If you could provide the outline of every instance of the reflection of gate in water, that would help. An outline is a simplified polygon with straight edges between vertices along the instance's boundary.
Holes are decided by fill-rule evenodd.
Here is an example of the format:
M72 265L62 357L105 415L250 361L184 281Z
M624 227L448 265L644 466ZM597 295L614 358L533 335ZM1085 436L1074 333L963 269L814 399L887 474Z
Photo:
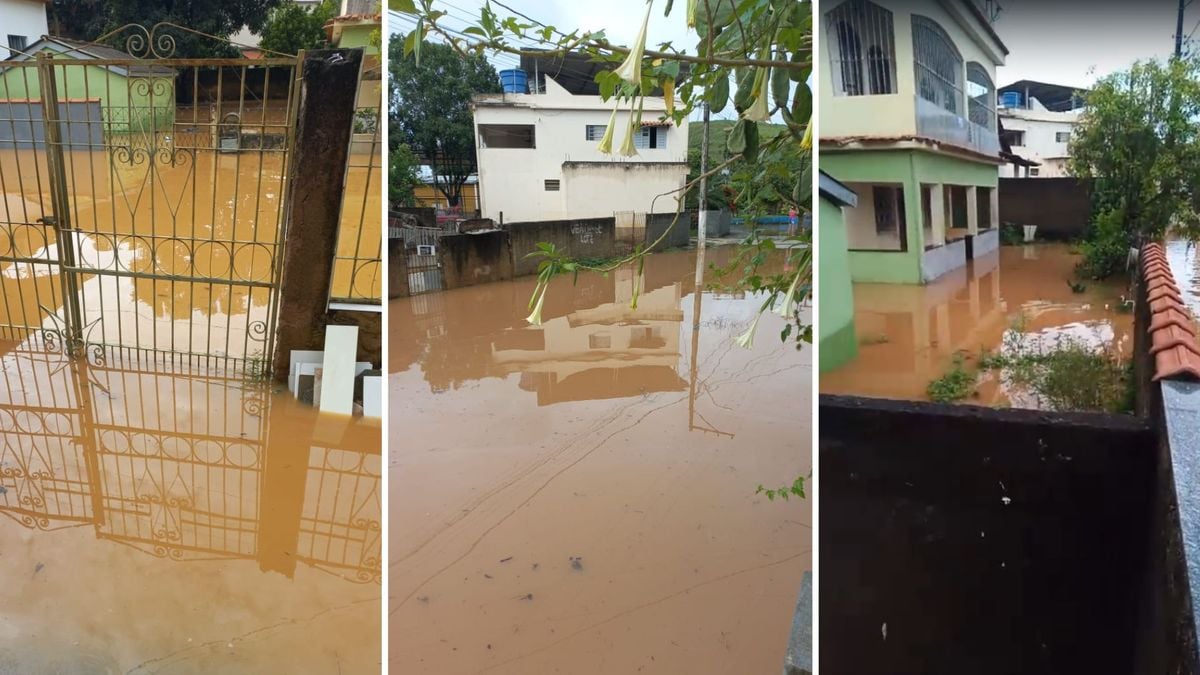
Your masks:
M264 389L244 386L238 379L208 376L181 376L124 368L118 370L74 362L62 354L17 350L0 358L0 512L30 528L45 530L92 525L97 537L131 546L152 555L177 560L224 558L257 559L262 567L290 574L297 562L360 583L381 581L381 558L379 485L382 461L378 451L362 451L360 443L313 444L308 464L293 462L290 455L310 439L287 435L272 439L270 401ZM273 452L296 470L279 472L268 465ZM288 501L296 503L293 509L280 507Z
M176 59L168 24L149 29L130 26L129 54L99 45L47 38L0 65L0 279L0 340L41 339L48 347L84 351L97 364L112 350L178 363L256 371L273 352L288 162L294 141L296 58Z

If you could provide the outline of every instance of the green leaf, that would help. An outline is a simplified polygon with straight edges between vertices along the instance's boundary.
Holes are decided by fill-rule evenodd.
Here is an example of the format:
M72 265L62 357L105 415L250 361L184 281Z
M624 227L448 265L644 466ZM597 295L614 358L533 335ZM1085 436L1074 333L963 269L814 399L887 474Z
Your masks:
M411 14L416 14L417 11L413 0L389 0L388 5L390 10L402 13Z
M729 96L729 74L727 70L722 69L717 72L717 76L706 95L708 102L713 113L719 113L724 109L728 102Z
M781 333L781 342L786 342L791 333L793 329L793 324L787 323Z
M807 83L802 82L797 85L791 108L791 116L795 123L802 124L809 122L811 118L813 105L811 89Z
M812 171L811 166L806 166L796 184L793 193L793 198L796 203L806 208L811 208L812 178Z
M664 13L664 16L669 16L673 6L673 0L667 0Z
M753 86L756 72L756 68L749 67L742 68L738 74L738 87L734 99L735 108L740 112L746 109L752 104L754 97Z
M747 122L743 119L739 119L730 131L727 140L727 149L731 155L742 153L746 150L747 140Z
M774 68L771 73L771 89L774 103L778 107L782 108L787 106L790 91L791 81L785 68Z
M757 161L759 148L759 128L756 122L747 122L745 125L745 147L743 153L746 161L753 163Z

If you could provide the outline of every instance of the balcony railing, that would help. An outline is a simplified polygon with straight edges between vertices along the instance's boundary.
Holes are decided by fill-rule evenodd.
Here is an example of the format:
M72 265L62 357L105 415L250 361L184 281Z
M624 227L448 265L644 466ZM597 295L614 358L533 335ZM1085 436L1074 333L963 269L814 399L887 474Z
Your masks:
M919 96L914 96L916 109L916 119L917 135L997 157L1000 150L998 135L996 131L975 123Z

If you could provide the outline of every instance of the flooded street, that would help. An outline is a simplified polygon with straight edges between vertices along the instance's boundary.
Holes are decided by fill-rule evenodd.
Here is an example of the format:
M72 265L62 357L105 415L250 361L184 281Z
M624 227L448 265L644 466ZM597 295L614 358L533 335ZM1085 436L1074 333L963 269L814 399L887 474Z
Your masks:
M0 514L0 575L9 581L0 592L0 673L154 673L375 672L380 661L381 454L379 425L317 415L314 410L263 386L204 372L173 373L138 369L134 364L97 366L5 342L0 359Z
M974 363L982 352L1010 354L1018 343L1027 348L1049 349L1060 341L1075 341L1128 357L1132 350L1133 312L1120 308L1127 290L1124 278L1115 277L1105 282L1084 281L1083 293L1076 293L1068 283L1080 258L1067 244L1040 244L1024 246L1006 246L925 286L889 284L854 284L854 299L858 356L846 365L820 376L820 392L925 401L927 384L951 370L955 356L961 354L966 369L974 371ZM1009 386L996 371L981 372L974 398L963 402L992 406L1038 407L1030 393Z
M635 280L633 270L555 280L544 303L542 327L525 323L534 278L403 298L390 304L390 445L389 658L391 671L408 674L531 673L773 673L781 669L801 577L811 566L811 502L769 502L755 487L779 487L810 471L811 354L778 341L783 319L766 313L750 350L733 344L753 319L761 299L694 292L695 252L656 254L646 261L644 288L635 311L629 307ZM717 248L707 255L720 261L731 251Z
M284 156L281 151L220 153L201 148L161 148L159 154L126 156L118 146L107 152L68 152L65 157L74 253L77 264L81 315L90 342L158 350L246 358L259 358L263 351L263 328L269 320L277 264L281 259L278 231L283 214ZM0 338L22 340L30 327L55 327L59 322L49 313L61 313L64 305L60 263L66 260L54 229L37 221L53 214L45 156L41 151L3 149L0 158L0 270ZM379 170L366 155L354 155L347 173L332 291L335 298L380 298L382 281L377 260L381 246Z

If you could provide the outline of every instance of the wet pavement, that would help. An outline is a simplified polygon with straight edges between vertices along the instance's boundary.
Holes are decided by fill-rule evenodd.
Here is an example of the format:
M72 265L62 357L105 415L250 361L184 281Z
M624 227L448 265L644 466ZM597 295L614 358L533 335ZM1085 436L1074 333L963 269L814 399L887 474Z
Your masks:
M951 370L955 356L960 354L968 371L983 351L1008 354L1018 343L1025 349L1051 349L1059 340L1072 340L1127 357L1132 353L1133 313L1119 309L1128 294L1124 277L1101 282L1084 281L1083 293L1076 293L1068 283L1080 258L1068 244L1040 244L1004 247L926 285L854 284L855 320L858 354L852 362L820 376L820 392L925 401L927 384ZM974 397L964 402L991 406L1038 407L1037 396L1010 385L999 372L981 372Z
M764 314L751 350L733 344L753 319L760 300L693 291L695 252L657 254L647 261L643 294L631 310L633 272L555 279L545 302L542 327L525 324L534 278L399 299L390 304L390 444L389 657L391 672L454 675L460 673L768 673L781 671L802 572L811 568L811 509L809 501L771 502L754 492L759 483L777 488L810 471L811 354L778 341L783 319ZM721 259L729 248L707 253Z
M9 581L0 592L0 673L153 673L378 672L380 660L381 455L379 425L325 416L261 385L202 371L172 373L132 363L97 365L9 342L0 351L0 515L0 577Z

